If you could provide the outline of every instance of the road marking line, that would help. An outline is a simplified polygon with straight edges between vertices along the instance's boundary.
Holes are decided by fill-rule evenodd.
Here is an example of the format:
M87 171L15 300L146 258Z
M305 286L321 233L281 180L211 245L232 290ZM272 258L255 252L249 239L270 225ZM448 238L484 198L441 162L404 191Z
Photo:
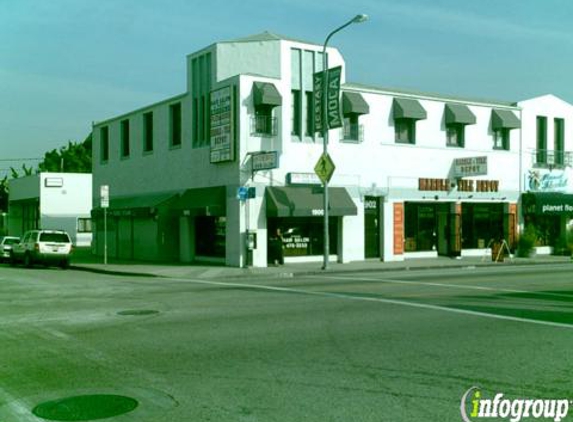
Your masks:
M282 287L251 284L235 283L209 280L164 278L168 280L173 280L197 284L211 285L225 287L234 287L256 289L265 291L293 293L330 298L358 301L375 302L403 306L432 310L475 316L517 322L561 328L573 329L573 325L555 322L523 318L488 313L428 304L394 299L380 298L376 298L364 296L343 294L337 293L306 290Z
M411 281L390 279L383 278L379 279L377 278L355 277L332 276L323 276L310 276L307 278L314 278L327 280L332 279L354 281L367 281L392 284L417 285L452 288L476 290L505 292L510 293L520 293L535 294L560 297L567 296L573 297L569 295L561 295L554 293L540 293L533 291L510 289L497 288L471 285L464 285L445 283L428 282L412 280Z

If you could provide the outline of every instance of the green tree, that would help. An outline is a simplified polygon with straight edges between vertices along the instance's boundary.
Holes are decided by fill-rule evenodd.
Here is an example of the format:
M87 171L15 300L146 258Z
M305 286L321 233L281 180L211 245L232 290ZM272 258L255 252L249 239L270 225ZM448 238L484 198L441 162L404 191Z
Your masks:
M1 180L0 181L0 212L5 212L7 211L8 203L8 177L6 176Z
M44 159L38 166L40 172L55 172L78 173L91 173L92 169L91 150L92 152L92 138L91 133L83 142L79 143L69 141L67 146L52 150L45 153Z

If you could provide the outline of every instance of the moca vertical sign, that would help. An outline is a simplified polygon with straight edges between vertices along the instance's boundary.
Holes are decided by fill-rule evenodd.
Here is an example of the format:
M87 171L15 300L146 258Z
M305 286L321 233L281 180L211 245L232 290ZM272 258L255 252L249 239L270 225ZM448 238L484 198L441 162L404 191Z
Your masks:
M328 76L327 87L327 114L327 129L332 129L342 127L342 121L340 105L340 91L342 67L338 66L327 71ZM323 128L322 123L322 105L324 88L323 84L324 80L324 72L316 72L313 77L313 95L315 132L322 132Z
M210 163L216 163L234 160L233 120L232 109L232 102L231 87L225 87L211 92L210 110L211 114L210 123Z

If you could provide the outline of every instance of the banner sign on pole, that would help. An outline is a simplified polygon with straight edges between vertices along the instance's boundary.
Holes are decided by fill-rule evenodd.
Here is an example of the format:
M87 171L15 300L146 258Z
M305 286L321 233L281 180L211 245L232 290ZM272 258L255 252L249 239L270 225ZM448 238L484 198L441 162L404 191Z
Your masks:
M101 185L100 188L100 192L101 208L108 208L109 206L109 185Z
M328 70L327 101L327 128L332 129L342 127L342 122L340 100L340 91L342 67L339 66ZM313 82L314 126L315 132L322 132L322 101L324 72L318 72L313 75Z

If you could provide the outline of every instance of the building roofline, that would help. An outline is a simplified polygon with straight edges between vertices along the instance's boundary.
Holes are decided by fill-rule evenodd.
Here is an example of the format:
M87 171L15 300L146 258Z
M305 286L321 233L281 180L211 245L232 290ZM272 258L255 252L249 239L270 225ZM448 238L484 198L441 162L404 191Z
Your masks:
M101 121L96 121L92 123L92 127L100 126L103 125L108 124L114 121L122 119L133 114L139 113L154 107L175 101L184 98L188 93L186 92L169 98L144 106L128 112L124 113L120 115L105 119Z
M359 92L366 92L392 95L402 97L410 97L418 99L433 100L461 103L468 105L472 105L491 106L503 108L509 108L517 110L521 109L516 102L494 100L488 99L483 99L464 97L434 93L383 87L369 85L357 83L346 83L342 85L342 89L347 89Z

